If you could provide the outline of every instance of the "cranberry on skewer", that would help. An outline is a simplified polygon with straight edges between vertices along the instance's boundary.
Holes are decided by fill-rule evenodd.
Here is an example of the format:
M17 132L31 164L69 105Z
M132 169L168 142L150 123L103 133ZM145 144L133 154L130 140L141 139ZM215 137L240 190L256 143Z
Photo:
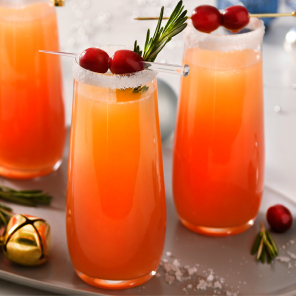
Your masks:
M143 62L144 62L143 58L140 55L133 51L129 50L117 50L110 61L110 71L115 74L125 74L137 72L143 70L144 68Z
M234 32L237 32L246 26L249 22L249 15L248 11L245 7L237 5L238 6L232 6L225 9L222 14L222 25L227 29Z
M192 19L193 26L198 30L205 33L209 33L217 29L221 24L221 15L218 9L213 6L209 5L202 5L197 7L193 10L191 19Z
M82 52L79 58L79 62L80 66L88 70L99 73L105 73L108 71L109 67L110 58L108 54L104 51L98 48L88 48Z

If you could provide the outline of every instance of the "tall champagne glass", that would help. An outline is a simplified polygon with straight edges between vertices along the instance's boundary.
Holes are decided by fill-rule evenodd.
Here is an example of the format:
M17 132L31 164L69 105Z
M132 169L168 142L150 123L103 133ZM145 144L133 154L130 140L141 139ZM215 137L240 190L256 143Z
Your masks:
M125 76L95 73L82 68L74 61L74 89L67 194L67 237L70 256L78 276L87 283L98 287L110 289L121 289L136 286L149 280L155 273L161 259L164 245L166 219L165 198L160 132L159 126L157 96L156 72L145 70L132 75ZM104 48L110 56L117 49L113 47Z
M200 32L189 26L185 31L185 43L184 62L190 66L191 72L187 79L182 79L174 146L173 165L173 191L175 204L179 218L184 225L193 231L207 235L222 236L235 234L245 231L253 224L258 212L263 192L264 174L264 134L262 62L261 45L264 33L264 26L262 21L252 17L248 26L250 31L246 33L230 35L207 34Z
M39 49L59 50L56 14L53 2L48 0L0 0L0 127L0 175L5 177L23 179L45 175L57 169L61 162L65 141L66 134L64 108L62 93L62 87L61 70L59 57L39 53Z

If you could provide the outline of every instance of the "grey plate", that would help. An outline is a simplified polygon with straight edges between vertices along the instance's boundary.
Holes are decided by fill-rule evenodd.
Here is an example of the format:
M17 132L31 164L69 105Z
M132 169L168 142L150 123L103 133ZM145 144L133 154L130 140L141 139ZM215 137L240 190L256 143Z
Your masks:
M241 295L291 295L296 294L296 260L291 258L289 262L282 262L277 260L271 265L257 263L250 253L250 249L254 239L260 228L259 221L265 221L265 210L271 205L278 203L288 206L296 218L296 204L290 201L273 190L266 188L260 212L254 227L242 234L233 237L217 238L202 236L187 230L178 220L173 204L171 186L171 162L172 150L164 147L163 153L167 200L167 229L165 249L163 258L173 260L165 255L169 250L180 262L183 266L188 265L193 266L197 263L197 275L190 279L182 282L176 281L172 284L167 284L162 267L159 270L161 277L155 277L142 286L127 290L116 291L97 289L84 283L76 276L67 251L65 224L65 207L67 164L66 154L61 168L56 172L46 177L30 181L15 181L0 179L0 184L23 189L41 188L52 193L54 197L51 207L44 207L32 208L14 205L13 208L16 213L24 213L44 217L50 224L52 229L53 247L49 261L42 266L31 268L21 267L10 262L1 255L0 260L0 278L9 281L56 293L73 294L126 295L222 295L237 292ZM273 234L275 240L280 248L280 256L289 257L287 251L296 254L296 223L286 234ZM224 278L223 288L219 289L208 288L204 290L194 289L199 281L210 274L212 269L215 277ZM193 285L191 289L186 288L189 284ZM291 244L290 240L295 240L295 244Z

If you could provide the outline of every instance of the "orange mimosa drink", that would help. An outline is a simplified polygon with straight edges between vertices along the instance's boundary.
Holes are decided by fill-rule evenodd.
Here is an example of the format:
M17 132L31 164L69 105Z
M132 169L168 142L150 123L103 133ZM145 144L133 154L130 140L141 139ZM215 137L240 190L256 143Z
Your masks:
M51 172L59 167L63 153L66 131L65 126L64 105L62 95L62 89L61 70L59 57L39 53L38 49L59 50L56 13L51 1L33 0L22 1L0 1L0 8L0 140L0 175L11 178L29 178L43 175Z
M191 27L186 29L185 36L186 49L184 55L184 62L190 66L191 72L188 78L182 80L174 147L173 166L173 187L174 199L178 215L182 223L191 230L207 235L222 236L239 233L247 229L253 224L258 212L263 192L264 174L264 138L262 60L260 47L264 32L264 25L257 19L252 19L250 25L252 31L244 34L221 36L202 33Z
M74 95L70 145L67 196L67 235L69 252L76 272L85 282L98 287L114 289L128 288L144 283L154 275L162 255L164 244L166 220L165 199L161 145L158 116L157 91L155 72L142 71L130 76L118 76L110 74L99 74L84 69L74 62ZM147 85L141 92L133 89L139 85Z

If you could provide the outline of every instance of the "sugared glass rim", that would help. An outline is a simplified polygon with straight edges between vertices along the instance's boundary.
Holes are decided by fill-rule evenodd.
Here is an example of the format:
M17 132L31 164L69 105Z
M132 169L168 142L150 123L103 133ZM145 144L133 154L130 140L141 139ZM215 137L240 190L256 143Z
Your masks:
M256 49L261 44L264 35L265 29L263 21L257 18L251 17L249 23L246 27L252 31L240 34L226 35L209 34L201 32L195 29L191 23L187 27L184 31L184 38L185 44L187 48L196 47L214 51L220 51L224 52L236 50L251 49Z
M130 74L116 75L109 72L103 74L94 72L83 68L79 65L78 55L73 62L73 78L77 81L89 85L96 87L102 87L112 89L120 89L135 88L140 86L145 85L153 80L159 72L149 70L145 70ZM107 52L110 57L112 57L116 50L122 49L126 49L126 46L117 46L112 45L108 46L104 46L98 47Z

